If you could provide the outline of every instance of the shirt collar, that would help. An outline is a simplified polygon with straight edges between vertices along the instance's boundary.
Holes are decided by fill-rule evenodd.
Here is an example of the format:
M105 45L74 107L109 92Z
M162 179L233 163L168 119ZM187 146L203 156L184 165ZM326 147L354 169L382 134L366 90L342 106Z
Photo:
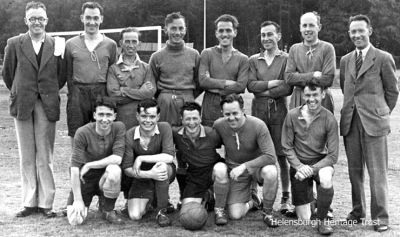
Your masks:
M140 125L136 127L134 133L134 140L140 139ZM155 127L155 130L154 135L158 134L156 135L160 134L160 132L157 124Z
M115 63L118 65L124 63L123 58L123 53L121 53L119 57L117 62ZM136 59L134 63L135 66L140 60L141 62L141 60L138 54L136 54Z
M367 53L371 46L370 42L368 45L368 46L361 50L363 58L364 59L367 54ZM356 49L357 52L356 57L358 55L360 50L358 49Z
M206 137L206 135L205 130L203 125L200 125L200 133L199 137ZM178 132L179 135L183 135L185 134L184 132L185 128L183 126Z
M302 108L305 106L306 106L308 105L304 104L299 107L298 108L298 117L296 117L300 120L304 120L304 118L301 112ZM322 112L323 108L321 108L314 117L314 119L318 118L321 114L321 110Z
M46 35L45 33L42 38L38 41L34 41L35 42L39 43L43 43L45 39ZM30 31L28 31L29 36L33 42L33 40L34 39L32 39Z
M258 58L258 59L262 59L265 60L266 52L266 50L262 50L259 55ZM284 52L279 49L278 48L275 52L275 55L273 56L281 56L283 53Z

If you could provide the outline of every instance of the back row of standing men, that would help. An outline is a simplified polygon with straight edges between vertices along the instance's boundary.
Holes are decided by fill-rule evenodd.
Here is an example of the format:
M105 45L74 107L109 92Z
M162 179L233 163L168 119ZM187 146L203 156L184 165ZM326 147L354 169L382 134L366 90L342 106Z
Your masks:
M139 32L133 28L127 28L122 32L120 42L123 53L117 58L117 46L114 41L99 33L99 27L103 20L103 8L96 2L83 3L81 19L85 32L67 41L64 50L60 50L61 40L45 35L45 27L48 21L45 6L38 2L29 2L25 12L25 22L29 29L27 33L9 39L5 51L3 74L4 82L11 92L10 113L15 119L21 162L23 198L23 210L17 214L23 217L39 209L47 217L55 216L52 210L55 191L52 166L55 131L55 122L59 119L60 109L58 91L67 81L68 87L67 118L68 130L72 145L76 130L93 120L96 99L100 96L111 96L117 103L117 119L124 123L127 130L136 125L136 107L140 100L155 96L160 107L160 121L165 121L174 126L181 125L181 108L185 102L192 101L204 90L202 121L204 125L211 126L222 115L220 105L221 97L234 93L243 93L246 87L255 95L252 104L252 114L265 122L270 132L281 169L283 210L289 199L289 168L286 161L287 157L292 167L305 177L309 177L318 170L302 163L297 156L314 156L314 152L301 154L284 152L281 140L283 122L287 114L286 96L291 95L290 109L304 104L303 89L308 82L324 88L332 86L335 73L335 52L332 44L318 39L318 33L321 28L319 15L314 12L304 14L300 20L300 30L304 41L292 46L288 55L278 49L278 43L281 37L280 28L276 23L268 21L261 24L261 40L264 50L250 58L233 48L233 41L237 34L238 22L234 16L222 15L215 22L215 34L220 44L204 50L200 56L197 51L186 46L183 39L186 33L185 18L179 13L169 14L165 20L165 31L168 36L166 46L152 55L148 65L140 60L136 52L139 44ZM352 190L353 211L348 216L348 220L358 220L365 217L365 202L363 184L365 162L370 173L372 194L371 207L372 219L380 221L375 230L386 230L388 224L387 201L387 163L388 157L386 136L389 132L389 116L397 101L398 92L394 61L390 54L374 48L368 41L373 29L367 16L359 15L349 19L349 35L357 49L342 58L340 68L340 84L345 97L341 117L341 133L344 138ZM322 105L333 113L333 101L330 91L326 89ZM329 184L321 194L329 197L330 201L324 205L329 207L333 194L333 187ZM300 200L296 210L300 216L303 204L308 205L310 200ZM182 164L178 164L177 176L179 184L180 169ZM314 141L311 145L311 151L319 143ZM327 166L331 166L337 161L333 158ZM232 171L239 167L244 168L233 163ZM333 169L328 176L332 177Z

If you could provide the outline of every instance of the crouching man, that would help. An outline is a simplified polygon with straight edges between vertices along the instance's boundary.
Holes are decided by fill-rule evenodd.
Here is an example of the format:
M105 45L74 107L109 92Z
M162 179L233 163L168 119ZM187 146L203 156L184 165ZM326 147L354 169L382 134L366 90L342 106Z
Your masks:
M333 198L334 192L332 181L334 170L333 165L337 162L338 156L338 146L339 142L337 121L332 113L328 110L321 106L321 102L325 96L324 88L312 82L307 82L303 90L303 97L305 104L291 110L288 114L284 122L282 134L282 144L284 152L290 164L290 175L292 191L292 203L295 205L296 213L299 219L306 220L310 220L311 215L310 204L314 199L313 194L313 179L317 184L317 217L319 221L318 230L321 234L330 234L334 231L327 220L327 214Z
M263 211L264 215L263 220L270 227L277 227L277 222L273 217L273 205L276 197L278 186L278 173L276 165L276 155L273 142L266 124L261 120L255 117L243 114L244 102L241 96L235 94L231 94L222 98L220 103L224 117L219 119L214 123L214 127L220 136L225 147L226 152L225 165L217 167L215 173L217 177L224 177L221 179L217 179L214 184L214 189L216 200L221 199L225 201L228 207L228 213L231 219L239 219L245 216L248 211L254 208L260 208L261 202L257 195L252 195L250 189L252 181L256 181L263 186ZM224 219L224 205L221 205L219 211L216 206L216 223L227 223ZM219 221L221 218L225 222Z
M72 191L68 201L68 205L72 205L75 211L81 213L85 213L91 202L94 195L98 195L99 199L99 209L102 213L103 218L109 222L115 224L123 224L122 219L118 217L113 209L120 192L121 170L119 166L121 163L125 147L125 125L121 122L114 122L116 115L115 111L116 105L109 98L98 98L96 102L96 107L93 116L96 121L83 126L78 129L74 137L74 148L71 160L71 181ZM87 215L83 215L85 219Z
M140 220L151 206L155 199L157 213L156 220L160 227L170 226L171 222L167 214L169 184L174 180L176 171L175 165L172 163L174 154L174 149L172 131L171 126L166 122L158 122L160 117L160 109L156 101L152 99L145 99L138 104L137 109L137 118L139 125L128 130L126 136L126 146L122 166L126 175L132 178L128 196L128 209L129 217L133 220Z

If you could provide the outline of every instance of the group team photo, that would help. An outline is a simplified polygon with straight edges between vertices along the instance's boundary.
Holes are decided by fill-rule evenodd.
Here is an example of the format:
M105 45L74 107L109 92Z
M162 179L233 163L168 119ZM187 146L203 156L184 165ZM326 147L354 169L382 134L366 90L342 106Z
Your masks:
M191 24L183 9L174 9L162 15L163 46L146 55L142 50L148 37L134 21L128 25L113 25L121 29L111 37L101 32L107 17L108 1L84 2L74 6L81 32L69 37L45 30L54 23L46 1L17 1L24 6L18 14L26 30L6 39L2 61L2 81L0 85L1 130L0 171L4 177L0 179L0 226L4 227L4 234L12 236L113 236L176 236L199 235L205 236L332 235L336 236L386 234L393 237L400 233L400 210L398 206L400 169L396 160L400 127L400 112L396 106L399 93L397 64L399 58L386 48L384 43L374 38L376 19L362 8L343 17L346 28L343 33L351 46L340 47L325 34L324 15L317 11L323 9L321 1L309 1L296 19L291 18L297 28L291 33L299 36L298 42L288 43L289 20L265 16L254 25L257 53L235 45L248 25L232 12L220 11L208 26L204 20L203 49L197 50L198 43L186 42ZM206 4L212 1L199 1L206 18ZM214 45L206 45L210 31ZM311 2L318 2L320 7L311 8ZM391 4L400 7L395 1L387 0ZM9 8L17 2L9 1Z

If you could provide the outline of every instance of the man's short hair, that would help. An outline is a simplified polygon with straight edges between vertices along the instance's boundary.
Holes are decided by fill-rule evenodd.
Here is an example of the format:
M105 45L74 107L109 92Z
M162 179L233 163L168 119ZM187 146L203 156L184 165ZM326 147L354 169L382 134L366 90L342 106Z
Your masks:
M28 2L26 5L25 12L29 10L30 9L37 9L41 8L45 10L46 12L46 7L42 2L36 1L30 1L32 2Z
M94 9L98 8L100 12L100 15L104 15L103 14L104 9L103 8L99 3L95 2L86 2L82 5L81 12L82 10L82 14L84 14L86 8L93 9Z
M263 21L265 22L261 23L260 28L262 28L269 25L273 25L275 27L276 31L276 33L281 33L281 27L276 22L272 21Z
M140 33L138 29L134 27L126 27L128 28L124 28L120 33L120 40L124 39L123 38L124 33L132 32L136 32L140 38Z
M317 20L317 24L320 25L321 25L320 18L321 20L320 14L319 16L318 12L314 11L310 12L307 12L302 15L300 19L305 15L308 14L314 14L316 16Z
M117 108L115 100L112 99L112 98L104 96L105 97L99 96L98 96L96 100L95 109L100 106L104 106L109 108L116 112L116 108Z
M349 24L350 26L351 22L356 21L364 21L366 22L368 27L371 27L371 23L369 17L365 15L361 14L360 14L353 16L349 17Z
M185 102L181 109L181 114L182 118L183 116L184 111L192 111L197 110L201 115L201 106L196 102Z
M236 101L238 102L241 109L245 108L244 107L244 103L243 99L240 95L236 94L233 93L222 97L221 99L220 106L222 110L224 104L227 103L232 103Z
M222 21L223 22L231 22L233 26L234 29L237 29L239 27L239 23L236 17L232 15L228 14L224 14L220 16L215 20L214 25L215 23L215 27L217 30L218 23Z
M308 81L304 84L306 85L303 88L303 92L306 87L307 87L311 90L313 91L317 89L318 88L322 89L321 90L321 93L325 88L325 87L314 81Z
M145 112L148 108L151 108L156 107L157 109L157 114L161 113L160 112L160 108L156 100L152 99L145 99L141 101L140 101L137 107L137 113L140 114L142 107Z
M180 19L182 18L185 22L185 17L179 12L173 12L169 14L168 14L165 19L165 26L166 28L168 24L173 22L176 19Z

